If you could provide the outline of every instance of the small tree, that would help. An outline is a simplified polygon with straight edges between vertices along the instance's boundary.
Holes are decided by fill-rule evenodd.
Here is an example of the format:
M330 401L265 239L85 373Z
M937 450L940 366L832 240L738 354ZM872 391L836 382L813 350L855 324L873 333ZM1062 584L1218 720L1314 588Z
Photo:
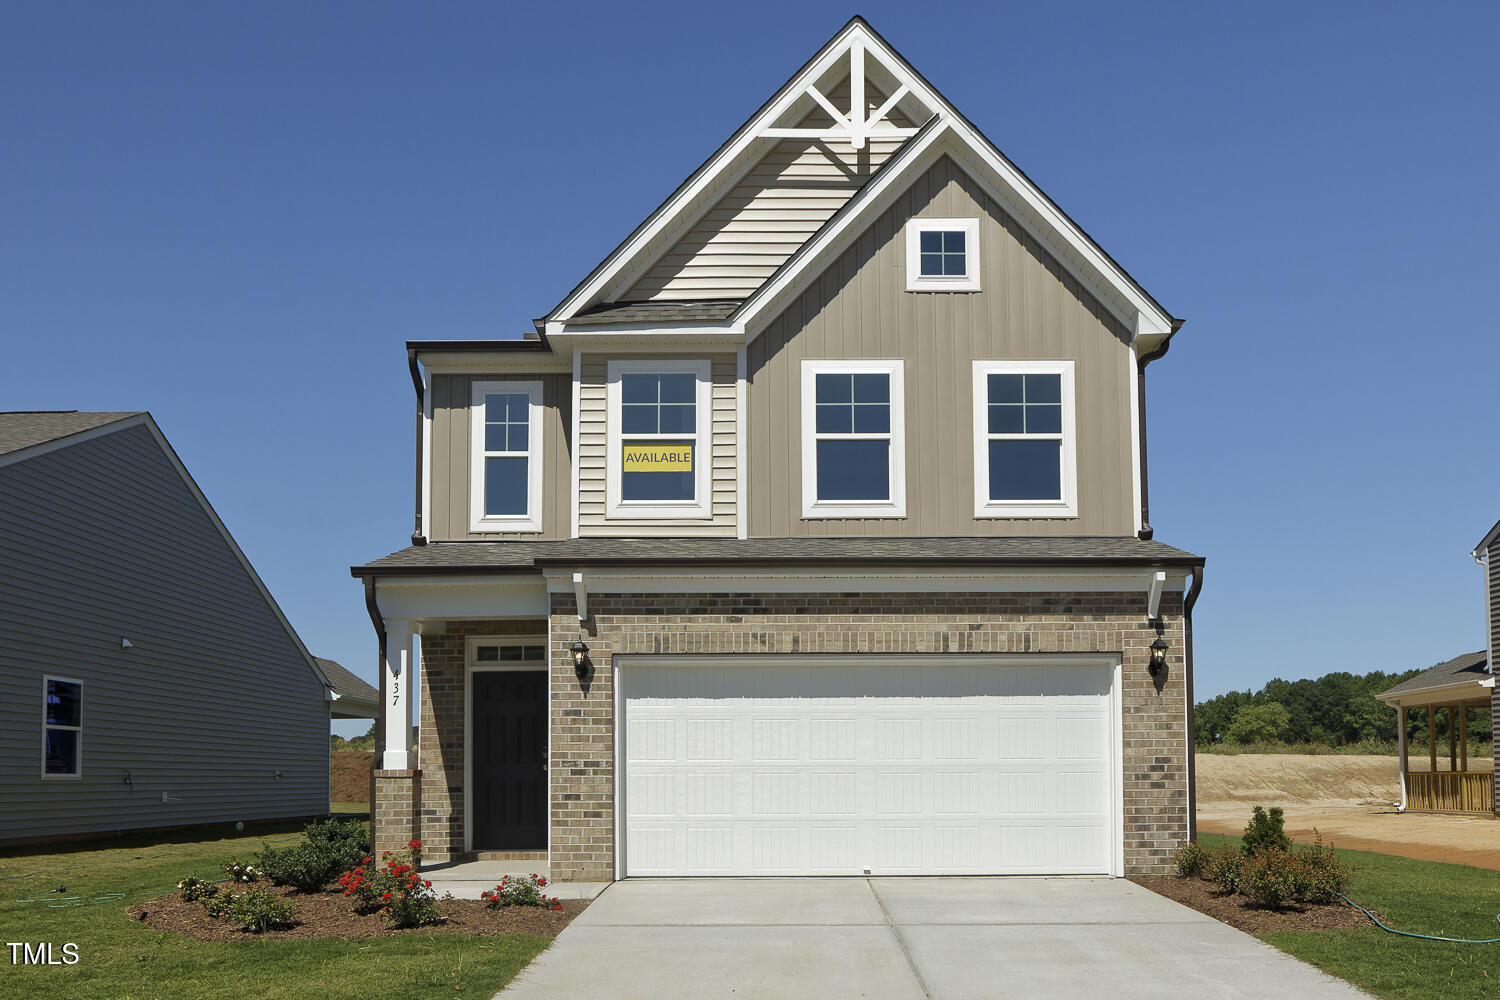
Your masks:
M1236 713L1228 728L1227 737L1233 742L1241 744L1283 742L1290 732L1291 722L1289 713L1285 707L1277 703L1269 702L1261 704L1245 706Z
M1284 815L1281 807L1272 807L1268 813L1262 806L1256 805L1253 809L1252 818L1245 828L1242 839L1242 851L1248 855L1256 855L1271 851L1288 852L1291 848L1291 843L1284 829Z

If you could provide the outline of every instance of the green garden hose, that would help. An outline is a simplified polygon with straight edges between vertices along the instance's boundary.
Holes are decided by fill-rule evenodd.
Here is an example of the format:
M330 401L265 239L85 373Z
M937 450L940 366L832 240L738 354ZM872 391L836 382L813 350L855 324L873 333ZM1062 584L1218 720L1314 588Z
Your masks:
M1462 939L1429 935L1403 931L1392 928L1385 924L1370 911L1343 894L1339 894L1339 898L1358 909L1371 919L1378 926L1389 933L1412 938L1450 943L1469 944L1487 944L1500 943L1500 937L1480 940ZM1500 923L1500 914L1496 914L1496 920Z

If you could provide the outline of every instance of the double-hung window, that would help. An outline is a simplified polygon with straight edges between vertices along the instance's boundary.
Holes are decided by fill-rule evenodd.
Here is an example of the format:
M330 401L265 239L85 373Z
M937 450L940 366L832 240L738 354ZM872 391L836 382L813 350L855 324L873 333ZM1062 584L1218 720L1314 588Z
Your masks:
M710 373L708 361L657 360L611 361L607 376L607 461L606 492L610 518L701 518L710 516Z
M980 289L979 230L977 219L937 219L915 218L906 223L907 255L907 291L976 291Z
M1072 361L974 361L975 517L1071 517L1077 515L1073 365Z
M470 528L476 532L541 532L542 392L541 382L509 381L477 381L473 383L471 405L471 451Z
M802 446L804 518L905 517L903 361L887 361L804 361L802 371Z
M80 778L82 767L82 682L44 675L43 682L43 745L42 778Z

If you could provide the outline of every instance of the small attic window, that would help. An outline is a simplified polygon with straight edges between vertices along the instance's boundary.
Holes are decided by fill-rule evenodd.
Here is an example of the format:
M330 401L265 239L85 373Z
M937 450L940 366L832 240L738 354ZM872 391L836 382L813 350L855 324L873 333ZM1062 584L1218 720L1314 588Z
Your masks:
M912 219L907 224L907 291L979 291L979 244L977 219Z

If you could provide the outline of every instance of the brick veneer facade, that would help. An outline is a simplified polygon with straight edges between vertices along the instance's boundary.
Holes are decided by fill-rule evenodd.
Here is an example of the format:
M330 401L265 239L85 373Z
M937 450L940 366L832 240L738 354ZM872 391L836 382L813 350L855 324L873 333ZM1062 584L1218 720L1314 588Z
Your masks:
M914 653L1109 653L1122 655L1123 763L1125 865L1128 875L1170 872L1172 854L1189 836L1181 595L1162 595L1168 668L1160 684L1145 669L1156 631L1148 624L1143 594L983 594L614 595L590 593L590 620L580 626L572 594L552 594L550 628L546 620L454 621L442 635L423 635L420 800L415 823L429 861L444 861L463 851L464 642L468 636L547 635L550 641L550 875L555 881L614 879L614 754L613 654ZM592 670L582 682L575 673L570 646L580 639L589 644Z
M418 812L421 800L419 787L421 772L417 770L387 770L376 768L374 772L374 800L372 804L372 845L376 858L385 850L396 852L405 849L409 841L419 836Z

